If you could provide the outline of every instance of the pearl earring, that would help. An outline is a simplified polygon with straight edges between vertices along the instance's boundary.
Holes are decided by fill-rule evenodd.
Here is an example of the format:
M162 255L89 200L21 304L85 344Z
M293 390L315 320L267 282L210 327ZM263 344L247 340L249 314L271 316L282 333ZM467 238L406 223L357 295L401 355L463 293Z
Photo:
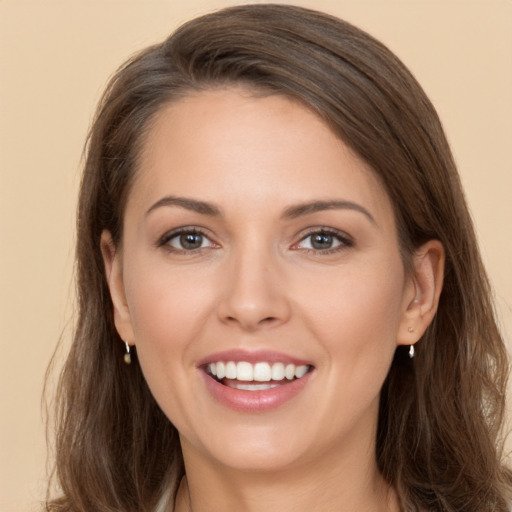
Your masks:
M408 354L410 359L414 358L415 354L415 350L414 345L410 345L409 351Z

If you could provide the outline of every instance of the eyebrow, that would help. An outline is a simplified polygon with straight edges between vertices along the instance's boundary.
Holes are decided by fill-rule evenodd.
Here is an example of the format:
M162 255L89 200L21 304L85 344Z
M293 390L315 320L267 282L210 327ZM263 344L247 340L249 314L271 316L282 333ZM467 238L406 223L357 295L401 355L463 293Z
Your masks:
M375 225L377 224L374 218L368 210L359 204L350 201L342 200L329 200L325 201L314 201L302 204L292 206L286 209L283 214L283 218L292 219L322 211L343 209L353 210L361 213L364 215Z
M146 213L147 215L158 208L167 206L177 206L204 215L213 216L217 217L221 215L220 209L213 204L203 201L188 198L172 196L165 196L153 204Z
M366 216L373 224L377 225L375 219L367 209L357 203L344 200L332 200L318 201L318 200L291 206L285 209L282 215L283 219L295 219L300 217L318 212L329 210L342 210L346 209L359 212ZM158 208L175 206L204 215L218 217L222 215L221 211L218 207L211 203L199 200L189 198L173 196L165 196L156 202L147 210L146 215Z

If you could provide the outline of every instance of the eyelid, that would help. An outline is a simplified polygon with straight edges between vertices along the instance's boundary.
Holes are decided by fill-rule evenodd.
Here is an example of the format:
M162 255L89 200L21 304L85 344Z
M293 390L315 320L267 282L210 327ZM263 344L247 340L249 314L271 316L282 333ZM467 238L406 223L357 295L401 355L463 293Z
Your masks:
M182 226L168 231L158 239L155 245L158 247L164 248L170 252L187 254L193 254L208 248L216 248L221 246L212 240L211 236L207 234L206 230L197 226L190 225L192 226ZM169 244L169 241L183 234L197 234L202 236L210 242L209 247L200 247L196 249L181 249L174 247Z
M307 229L301 233L298 241L292 244L291 249L318 254L328 254L341 251L354 245L354 241L352 237L345 232L331 227L320 226L316 226ZM221 245L214 241L205 229L194 225L182 226L168 231L158 238L155 244L158 248L164 248L170 252L188 254L194 254L209 248L219 248ZM171 246L168 241L181 235L190 233L199 234L209 241L208 247L200 247L196 249L182 249ZM298 247L302 242L313 234L322 234L331 236L338 240L339 244L335 247L324 249L304 248Z
M317 254L328 254L341 251L354 245L354 241L352 237L345 232L334 228L322 226L318 226L307 229L305 233L302 233L300 239L291 246L292 250L300 250ZM337 246L332 248L324 249L300 248L297 246L313 234L322 234L334 237L341 243Z

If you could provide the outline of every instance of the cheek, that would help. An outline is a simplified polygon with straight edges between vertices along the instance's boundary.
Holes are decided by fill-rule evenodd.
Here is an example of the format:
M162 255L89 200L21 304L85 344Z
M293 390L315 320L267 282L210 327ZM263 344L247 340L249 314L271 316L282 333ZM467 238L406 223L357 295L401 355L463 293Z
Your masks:
M135 264L125 268L126 294L135 341L137 357L147 383L156 401L178 430L186 430L191 422L190 415L191 390L189 383L195 379L194 348L205 322L211 311L212 298L206 287L200 285L201 280L191 280L186 272L171 272L165 265L141 266Z
M302 307L311 329L315 331L317 339L322 340L327 351L338 361L347 366L347 371L355 373L356 363L362 363L358 369L364 374L375 370L378 365L386 369L396 348L396 338L402 314L402 297L404 282L403 267L400 260L393 259L379 263L373 263L345 271L341 270L331 273L324 287L311 282L307 294L302 294L304 301Z
M201 285L204 280L197 276L191 279L190 272L185 271L177 272L172 270L164 263L158 263L151 265L138 265L135 260L127 269L125 276L126 294L133 328L137 345L155 345L163 349L174 349L183 344L201 324L201 313L208 309L211 302L207 287Z
M388 372L397 346L396 337L402 311L403 272L401 264L394 266L382 266L382 271L373 270L340 275L330 280L329 285L322 291L312 292L303 310L307 312L309 328L323 345L325 357L322 362L321 372L328 376L323 388L332 390L332 398L325 406L332 420L332 435L337 436L336 425L357 425L365 411L376 411L381 389ZM322 403L323 397L320 392L315 401Z
M138 265L136 261L131 261L126 266L125 278L126 294L138 357L146 379L158 401L162 389L178 385L189 372L195 371L192 355L194 341L198 339L203 325L211 312L212 299L209 287L203 286L204 279L190 279L190 273L173 271L164 263Z

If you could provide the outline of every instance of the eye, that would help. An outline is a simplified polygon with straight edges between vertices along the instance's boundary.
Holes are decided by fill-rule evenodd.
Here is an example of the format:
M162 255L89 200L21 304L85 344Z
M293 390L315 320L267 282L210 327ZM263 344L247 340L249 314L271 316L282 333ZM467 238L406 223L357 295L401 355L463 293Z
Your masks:
M215 245L205 234L195 229L184 229L179 231L175 231L164 236L159 245L165 246L175 251L189 252L198 250L209 247L214 247Z
M296 244L291 248L296 249L303 249L308 251L323 252L333 252L353 245L352 241L347 237L340 233L329 230L322 229L320 230L312 231L304 237Z

